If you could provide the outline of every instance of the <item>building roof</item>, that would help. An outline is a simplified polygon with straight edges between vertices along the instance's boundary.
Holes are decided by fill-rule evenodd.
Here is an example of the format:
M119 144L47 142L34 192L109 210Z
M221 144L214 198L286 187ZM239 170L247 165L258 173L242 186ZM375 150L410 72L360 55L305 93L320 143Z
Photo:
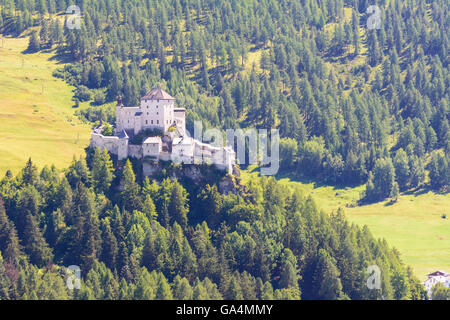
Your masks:
M439 271L436 271L432 273L428 274L428 277L440 276L444 276L445 277L450 276L450 274L443 271L437 270Z
M161 142L162 144L161 137L157 136L155 137L149 137L142 143L145 144L161 144Z
M174 98L161 88L155 88L146 93L147 94L140 99L142 100L175 100L175 98Z
M121 131L116 135L121 139L127 139L129 138L125 130L121 130L123 131Z

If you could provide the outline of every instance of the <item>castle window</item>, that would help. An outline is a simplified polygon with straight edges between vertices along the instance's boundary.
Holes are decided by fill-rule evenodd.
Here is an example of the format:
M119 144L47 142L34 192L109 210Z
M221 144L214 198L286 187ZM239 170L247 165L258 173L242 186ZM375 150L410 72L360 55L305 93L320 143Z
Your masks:
M159 120L157 120L157 124L159 124Z
M148 124L148 120L144 121L147 123L145 124Z
M153 124L153 120L151 120L151 124Z

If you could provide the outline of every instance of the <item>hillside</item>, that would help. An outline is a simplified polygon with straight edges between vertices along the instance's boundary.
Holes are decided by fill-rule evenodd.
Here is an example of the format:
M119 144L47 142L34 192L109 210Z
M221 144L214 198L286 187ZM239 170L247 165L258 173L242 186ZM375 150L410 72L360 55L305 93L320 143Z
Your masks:
M108 152L97 149L90 152L86 158L72 163L63 178L58 170L40 169L29 161L19 177L5 177L0 182L0 267L0 299L159 299L287 300L312 299L342 300L353 299L425 299L425 292L409 267L402 262L397 251L390 248L386 242L374 238L368 228L349 224L342 214L326 215L319 211L314 200L294 190L289 190L272 178L261 178L244 186L246 196L219 193L223 175L208 174L208 184L196 185L170 178L172 165L160 175L141 181L136 178L132 164L128 159L121 170L114 168ZM79 266L83 273L81 289L73 291L64 286L65 267L71 265ZM376 291L367 286L366 271L370 265L377 265L382 275ZM11 270L17 272L16 282L9 275Z
M380 23L375 29L369 25L368 0L113 0L81 1L80 28L67 28L66 0L0 0L0 33L5 36L5 48L0 48L0 155L4 162L0 166L0 222L12 240L0 237L2 255L22 271L49 275L56 287L62 280L48 264L62 265L79 264L90 273L83 278L86 286L79 295L71 296L61 287L58 294L63 298L130 299L208 298L349 299L424 299L417 277L423 280L427 272L450 268L449 244L450 170L450 66L448 56L450 31L449 0L379 1ZM186 111L187 129L192 132L194 120L202 120L205 126L222 130L239 128L278 129L280 133L280 172L274 178L258 177L252 166L242 163L244 185L251 196L220 195L214 185L192 190L176 180L141 181L139 171L128 163L114 164L106 152L90 151L85 160L71 162L73 154L81 155L88 141L89 126L98 121L115 122L114 105L119 94L126 106L137 105L145 92L156 86L166 89ZM378 291L367 290L364 268L375 263L383 269L382 288ZM24 291L8 293L11 297L26 299L36 294L32 284ZM96 290L99 277L111 291ZM6 168L12 168L18 175L2 177ZM54 163L57 169L40 171L43 165ZM30 155L34 161L22 166ZM160 175L167 178L167 169Z
M16 174L24 165L30 156L40 166L55 164L58 167L65 167L71 162L74 155L82 155L89 140L90 126L81 122L74 114L73 89L63 81L52 76L53 71L59 66L53 58L55 52L41 52L33 54L25 54L24 50L28 47L28 37L18 38L5 37L0 40L0 156L0 175L3 176L6 170L10 169Z
M450 269L450 253L448 249L450 245L450 220L448 216L448 208L450 208L450 196L437 194L431 191L412 193L402 193L396 203L392 204L390 200L368 205L356 205L364 186L343 188L319 185L308 179L294 180L282 175L278 177L280 184L302 191L306 195L310 195L317 201L318 207L328 213L342 208L350 221L361 226L365 225L369 226L375 237L384 238L391 245L398 249L404 262L413 267L415 274L424 282L427 274L439 269L445 270ZM242 179L246 183L258 175L256 167L251 167L247 170L242 172ZM446 213L446 219L441 218Z

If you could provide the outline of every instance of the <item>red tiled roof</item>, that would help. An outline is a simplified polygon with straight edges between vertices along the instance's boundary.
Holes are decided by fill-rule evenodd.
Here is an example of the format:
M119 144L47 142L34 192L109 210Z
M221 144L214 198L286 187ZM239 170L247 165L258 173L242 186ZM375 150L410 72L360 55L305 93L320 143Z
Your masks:
M161 88L155 88L150 91L146 93L147 94L140 99L142 100L176 100Z

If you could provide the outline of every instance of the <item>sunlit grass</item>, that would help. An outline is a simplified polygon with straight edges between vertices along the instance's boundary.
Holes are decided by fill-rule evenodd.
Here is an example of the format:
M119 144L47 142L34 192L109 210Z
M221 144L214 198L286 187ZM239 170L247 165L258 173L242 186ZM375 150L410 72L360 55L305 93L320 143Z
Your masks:
M62 80L52 76L53 71L60 66L55 60L48 60L53 57L53 53L24 54L23 52L27 47L29 38L4 38L4 47L0 49L0 175L4 174L7 169L11 169L15 174L22 167L30 156L39 167L54 164L60 168L66 167L70 162L74 154L79 155L84 154L84 148L88 145L90 128L73 115L75 110L73 106L73 88L69 86Z
M450 271L450 218L449 214L450 202L450 195L442 195L429 191L418 195L408 194L401 194L398 200L395 204L390 205L388 201L363 206L345 207L356 203L365 187L361 186L350 188L337 188L330 186L318 186L313 182L306 180L296 181L282 175L278 178L281 184L299 188L306 196L311 194L320 208L329 213L342 207L349 220L361 226L368 225L374 237L385 238L391 246L396 247L400 252L405 263L412 266L415 273L421 280L425 280L428 273L438 270L445 270ZM253 177L257 176L259 171L254 166L242 172L242 182L247 182ZM443 214L447 215L446 219L442 218Z

